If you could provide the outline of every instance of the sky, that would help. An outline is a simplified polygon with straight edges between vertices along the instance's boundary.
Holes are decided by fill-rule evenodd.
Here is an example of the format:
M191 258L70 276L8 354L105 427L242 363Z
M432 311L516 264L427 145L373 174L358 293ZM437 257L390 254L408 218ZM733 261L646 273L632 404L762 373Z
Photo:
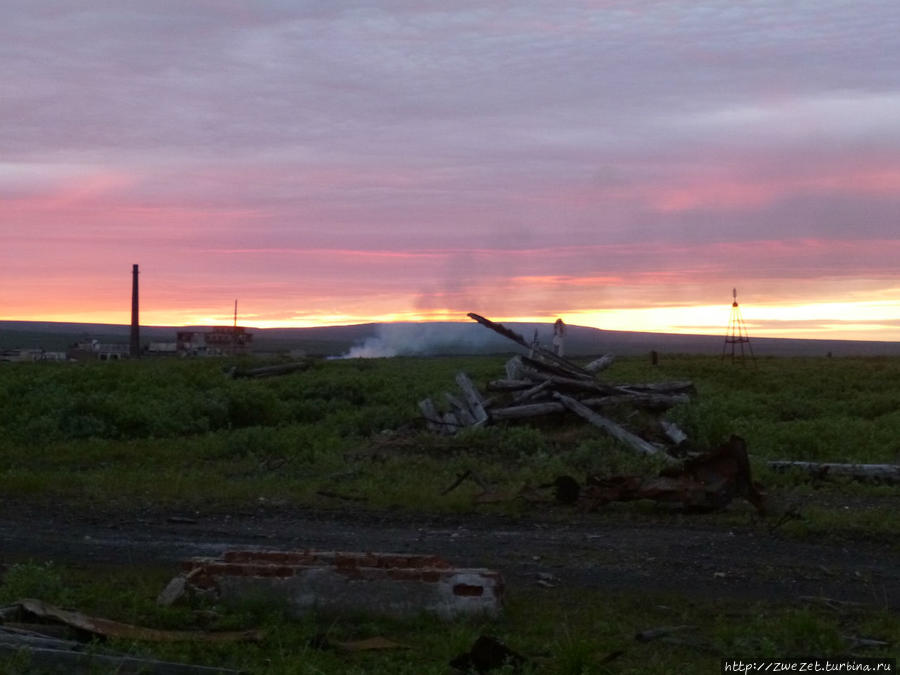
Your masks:
M735 287L750 335L900 341L900 4L895 0L549 1L305 0L0 0L0 319L129 323L132 263L141 265L142 324L155 325L230 323L236 298L242 325L263 327L461 319L471 310L496 320L556 320L608 329L725 334Z

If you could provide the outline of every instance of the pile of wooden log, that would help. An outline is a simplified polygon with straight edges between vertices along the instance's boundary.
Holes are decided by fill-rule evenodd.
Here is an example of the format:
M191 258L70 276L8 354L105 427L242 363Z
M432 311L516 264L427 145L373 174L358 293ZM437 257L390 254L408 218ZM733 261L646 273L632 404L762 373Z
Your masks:
M420 401L419 407L429 429L438 433L453 434L465 428L563 413L571 411L640 453L671 458L666 451L686 440L685 434L674 424L658 416L660 435L666 442L648 440L598 411L624 405L660 413L680 403L687 402L694 389L690 381L613 385L602 382L597 375L614 362L614 356L607 354L582 367L533 342L529 343L519 334L476 314L468 314L476 321L528 349L528 354L516 355L507 362L505 378L490 381L486 388L489 394L482 394L465 373L458 373L455 379L461 394L444 393L441 408L430 397Z

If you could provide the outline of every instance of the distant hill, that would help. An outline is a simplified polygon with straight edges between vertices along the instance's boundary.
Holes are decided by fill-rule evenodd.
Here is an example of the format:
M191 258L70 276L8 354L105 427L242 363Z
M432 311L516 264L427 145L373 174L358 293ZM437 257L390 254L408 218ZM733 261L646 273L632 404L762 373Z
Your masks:
M248 329L254 336L254 352L283 352L300 348L312 355L336 356L340 355L369 356L501 353L517 351L515 344L475 323L432 322L428 323L392 323L302 328ZM566 349L568 355L585 356L611 352L618 355L644 354L654 350L665 353L722 354L723 336L690 335L613 331L568 325ZM23 347L41 347L47 350L60 350L77 341L92 338L105 342L128 343L129 325L11 321L0 321L0 349ZM796 355L823 356L829 353L836 356L900 355L900 342L792 339L776 338L753 338L751 343L755 355L791 356ZM141 342L174 341L177 330L204 330L210 327L141 326ZM552 324L510 323L505 325L530 341L536 330L541 343L549 345L552 337Z

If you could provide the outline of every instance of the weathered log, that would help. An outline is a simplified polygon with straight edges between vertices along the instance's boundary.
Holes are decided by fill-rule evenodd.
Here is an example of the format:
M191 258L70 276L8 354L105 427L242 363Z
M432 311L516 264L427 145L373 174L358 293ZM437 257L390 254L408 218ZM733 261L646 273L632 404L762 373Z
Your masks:
M419 401L418 405L423 417L426 421L427 428L432 431L444 431L444 426L442 417L437 411L432 400L429 398Z
M548 363L542 360L529 357L521 354L519 357L523 367L523 371L527 377L531 377L534 371L542 374L567 378L572 378L589 382L594 382L594 376L579 368L577 369L561 366L560 364Z
M520 393L513 398L513 403L517 404L525 402L549 388L551 384L550 380L545 380L536 385Z
M223 668L162 661L125 655L101 653L95 650L87 651L76 651L68 648L30 647L8 643L0 643L0 655L12 656L22 651L27 653L29 666L39 672L98 672L102 668L103 672L128 673L151 673L155 675L223 675L227 674L240 675L243 671Z
M615 405L628 404L654 410L665 410L679 404L690 402L689 396L685 394L675 394L671 395L651 393L637 393L617 394L595 398L582 399L582 402L591 407L599 407Z
M593 381L560 376L556 375L549 375L527 367L523 367L523 373L537 382L545 381L550 383L557 387L597 393L602 394L609 394L618 390L616 388Z
M457 425L468 426L474 425L476 420L465 404L455 396L449 392L445 392L444 395L449 404L453 407L457 421Z
M495 332L517 343L522 346L531 349L531 344L526 341L524 337L500 324L474 313L468 313L467 316Z
M606 354L591 362L585 366L585 370L591 373L597 373L611 366L615 360L615 356L612 354Z
M689 398L685 395L668 396L660 394L647 394L622 394L581 399L581 403L591 408L599 408L627 404L655 409L664 409L672 407L677 404L688 402ZM529 404L515 405L498 408L491 408L489 412L494 421L500 421L533 417L563 412L566 408L559 402L538 402Z
M675 381L669 382L618 385L618 389L626 393L654 392L659 393L691 393L695 392L694 384L690 381Z
M446 412L442 417L445 433L452 434L464 426L469 426L468 424L462 423L454 412Z
M533 386L534 384L531 380L523 379L502 379L498 380L493 380L488 383L487 388L490 391L497 391L501 392L510 391L519 391L527 389Z
M790 468L801 469L818 476L832 475L847 476L859 480L876 480L889 483L900 483L900 465L888 464L856 464L834 463L822 463L802 461L769 461L768 466L776 470L784 470Z
M258 378L285 375L310 368L310 362L306 361L268 366L249 369L232 368L228 372L232 378Z
M465 373L461 372L456 375L456 381L462 391L468 405L469 410L474 418L474 426L478 426L482 425L489 419L481 396L469 378Z
M536 403L513 406L502 408L493 408L490 412L491 418L495 421L502 421L516 419L521 419L562 412L565 410L565 406L557 402L543 402L541 403Z
M659 422L661 427L666 435L673 443L677 445L683 442L688 438L687 434L683 431L674 423L660 418Z
M668 461L676 461L655 446L625 429L616 423L596 413L581 402L557 392L553 395L566 407L596 426L602 429L624 444L643 454L662 457Z
M505 365L505 369L508 380L522 380L526 379L522 371L523 365L521 356L517 355L508 360Z
M592 375L579 366L554 353L539 346L527 342L522 336L500 324L474 313L468 313L468 317L503 336L530 350L535 357L553 364L564 369L573 374L584 376Z

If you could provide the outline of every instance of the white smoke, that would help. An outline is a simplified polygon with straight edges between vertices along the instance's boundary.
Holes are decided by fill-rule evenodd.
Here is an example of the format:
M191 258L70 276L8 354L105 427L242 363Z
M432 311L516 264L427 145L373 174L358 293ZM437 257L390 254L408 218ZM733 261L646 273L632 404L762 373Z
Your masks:
M476 353L488 351L507 351L513 344L478 324L446 323L395 323L379 325L375 336L366 339L362 344L354 346L339 358L385 358L397 356L418 356L455 353Z

